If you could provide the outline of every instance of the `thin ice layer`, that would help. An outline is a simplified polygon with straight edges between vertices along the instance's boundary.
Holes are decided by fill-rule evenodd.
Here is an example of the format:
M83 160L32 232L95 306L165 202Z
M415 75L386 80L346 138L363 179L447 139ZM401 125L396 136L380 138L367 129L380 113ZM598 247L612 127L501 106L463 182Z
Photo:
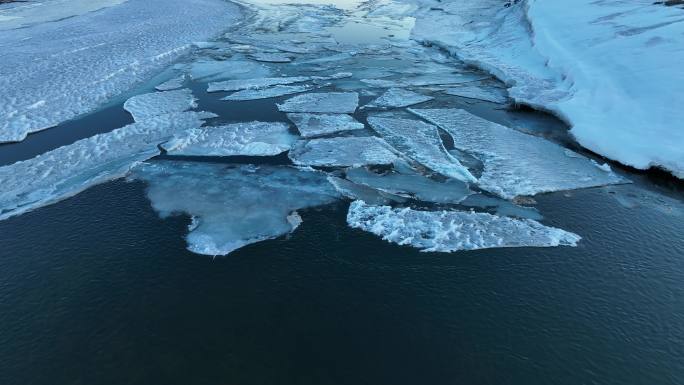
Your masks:
M234 101L238 101L253 100L271 98L287 95L305 92L311 90L313 87L309 85L296 85L292 86L284 85L278 85L268 88L250 89L246 89L236 92L221 99L221 100Z
M162 145L169 155L201 156L275 156L290 149L297 138L289 132L289 125L279 122L255 122L238 123L215 127L209 127L194 129L175 136L172 140Z
M410 111L441 127L453 137L455 147L476 157L483 162L484 168L478 184L482 188L506 199L521 195L534 195L539 193L599 186L627 182L611 171L602 169L588 159L582 156L544 139L523 133L486 120L459 109L411 109Z
M434 98L401 88L390 88L383 94L368 105L366 107L387 108L397 108L404 107L425 102L433 99Z
M318 166L337 167L371 165L390 165L398 158L387 143L382 139L375 137L339 137L337 138L328 138L314 139L298 142L290 152L289 157L296 165Z
M263 52L261 53L255 53L249 56L254 60L262 62L283 63L288 63L292 61L292 55L281 53L267 53Z
M208 117L206 113L185 112L164 115L131 124L107 133L97 135L48 152L31 159L0 167L0 178L2 185L0 192L0 220L19 215L31 210L54 203L72 196L94 185L124 176L135 163L143 161L159 154L158 145L175 134L189 129L198 128L204 123L201 119Z
M135 121L140 121L160 115L171 113L182 112L197 107L196 100L190 89L182 89L180 90L148 93L134 96L128 99L124 104L123 108L132 115Z
M367 186L354 183L348 180L332 176L328 176L328 180L339 193L345 197L354 200L362 200L370 204L379 205L385 205L394 202L402 203L406 201L406 198L400 196L387 193L371 188Z
M359 130L364 128L363 124L355 120L352 116L345 114L323 114L301 113L288 113L287 116L296 126L300 133L304 137L312 137L332 134L344 131Z
M409 245L427 252L452 252L462 250L470 250L507 247L535 247L576 246L582 237L561 229L545 226L531 219L516 219L483 213L455 211L421 211L408 208L392 208L388 206L374 206L361 201L355 201L351 203L347 217L347 223L351 226L377 235L387 241L401 245Z
M219 82L215 82L209 83L207 92L230 91L234 91L265 88L277 85L283 85L309 81L311 78L307 76L295 76L293 77L280 77L262 78L240 79L236 79Z
M359 98L357 92L332 92L328 93L312 93L296 96L288 99L282 104L277 105L279 110L285 112L298 112L321 113L354 113L358 105Z
M502 104L506 103L508 100L506 89L478 84L476 85L463 85L446 89L445 93L449 95L457 96L466 98L475 99Z
M231 58L230 60L196 60L189 64L188 71L190 76L196 80L201 80L205 82L210 81L215 81L223 79L248 79L261 78L271 75L270 69L262 64L247 60L243 60Z
M224 255L249 244L278 237L294 230L302 222L295 210L332 203L339 195L328 182L324 173L283 166L230 165L209 163L162 161L142 164L134 169L132 177L146 181L148 185L147 193L153 207L163 218L184 212L194 218L187 237L188 249L195 253L209 255Z
M371 116L368 121L372 128L382 135L394 148L428 168L443 175L467 182L473 182L477 179L453 156L447 152L440 138L437 127L420 121L406 119Z
M165 91L174 90L182 87L186 79L186 75L181 75L174 78L168 80L156 86L155 89L161 91Z

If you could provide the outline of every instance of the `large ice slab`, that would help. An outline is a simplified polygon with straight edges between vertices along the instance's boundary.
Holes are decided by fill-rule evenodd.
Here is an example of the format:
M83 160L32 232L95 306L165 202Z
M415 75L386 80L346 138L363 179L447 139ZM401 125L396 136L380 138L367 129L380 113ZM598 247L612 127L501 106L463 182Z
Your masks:
M340 137L336 138L324 138L301 141L296 144L289 154L290 159L298 165L336 167L374 165L389 165L398 159L396 155L385 141L376 137Z
M441 140L437 127L420 121L398 118L371 116L368 121L372 128L382 135L394 148L426 167L440 174L467 182L473 182L477 179L453 156L447 152Z
M277 85L284 85L307 81L311 79L309 76L294 76L292 77L281 77L263 78L241 79L236 79L218 82L213 82L208 84L207 92L230 91L235 91L251 89L258 89L265 88Z
M374 206L361 201L355 201L351 203L347 217L347 222L351 227L370 232L387 241L401 245L408 245L429 252L452 252L462 250L470 250L507 247L535 247L576 246L582 237L575 234L556 228L545 226L536 221L528 219L515 219L483 213L455 211L422 211L409 208L393 208L389 206Z
M284 103L277 105L279 110L285 112L298 112L321 113L354 113L358 105L359 98L357 92L332 92L328 93L312 93L296 96L286 100Z
M412 91L399 88L389 88L386 92L365 107L384 108L396 108L405 107L425 102L433 99L432 97L420 94Z
M221 100L234 101L238 101L253 100L271 98L287 95L305 92L311 90L313 87L309 85L278 85L268 88L246 89L233 93L221 99Z
M0 220L19 215L31 210L54 203L74 195L94 185L124 176L133 165L159 154L158 145L175 134L189 129L198 128L204 123L201 119L209 116L205 113L184 112L163 115L131 124L107 133L97 135L48 152L31 159L0 167L0 180L2 184L0 191Z
M329 114L295 113L288 113L287 116L296 126L300 133L304 137L312 137L332 134L344 131L360 130L364 128L363 124L355 120L352 116L345 114Z
M534 195L539 193L599 186L627 182L609 170L604 170L588 159L582 156L544 139L523 133L478 117L461 109L410 109L410 111L441 127L453 137L455 147L476 157L484 163L484 169L478 183L479 187L505 198L511 198L521 195Z
M176 136L161 146L171 155L202 156L274 156L289 150L298 138L291 134L287 124L279 122L255 122L238 123L221 126L200 128L187 131Z
M191 89L183 89L179 90L149 93L134 96L128 99L124 104L123 108L132 115L135 121L140 121L160 115L177 112L182 112L197 107L196 99L192 94Z
M189 214L193 219L186 239L191 252L208 255L225 255L246 245L284 235L294 230L302 222L295 210L332 203L339 195L328 182L324 173L283 166L232 165L192 162L159 161L142 164L134 169L132 177L146 181L148 185L147 193L153 208L163 217L181 213Z

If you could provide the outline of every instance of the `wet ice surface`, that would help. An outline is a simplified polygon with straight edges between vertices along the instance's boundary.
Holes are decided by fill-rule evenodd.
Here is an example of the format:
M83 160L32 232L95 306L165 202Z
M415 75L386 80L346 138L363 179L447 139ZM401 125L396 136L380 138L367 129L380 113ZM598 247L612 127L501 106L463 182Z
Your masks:
M397 160L397 156L386 142L376 137L342 137L338 138L324 138L307 140L298 142L288 155L296 165L337 167L371 165L390 165Z
M283 166L228 165L188 162L158 161L143 164L135 169L131 177L146 181L148 185L148 196L154 209L163 217L183 213L191 216L193 220L186 238L189 250L199 254L214 255L224 255L249 244L284 235L296 229L301 222L296 210L327 204L337 199L338 193L328 182L324 173Z
M300 133L304 137L312 137L326 135L346 131L359 130L364 129L364 125L356 120L351 116L346 114L323 114L301 113L288 113L287 116L296 126Z
M229 91L250 90L266 88L277 85L283 85L302 82L310 80L310 77L304 76L297 76L293 77L269 78L238 79L236 80L229 80L220 82L210 83L206 92Z
M287 95L300 93L311 90L313 87L309 85L296 85L292 86L284 85L277 85L273 87L262 89L247 89L236 92L221 99L221 100L234 101L251 100L271 98Z
M354 113L358 106L359 98L357 93L351 92L331 92L329 93L313 93L295 96L278 105L279 110L285 112L298 112L321 113Z
M445 94L473 99L477 99L501 104L508 102L507 92L505 89L501 88L477 86L479 85L466 84L452 87L445 90Z
M425 251L449 252L499 247L531 247L576 246L581 239L578 235L556 228L545 226L533 220L502 217L484 213L453 211L424 211L407 208L393 208L389 206L381 206L369 205L362 201L353 201L350 206L347 218L348 224L352 227L373 233L388 241L401 245L409 245Z
M433 99L432 97L423 95L415 92L399 88L390 88L386 92L366 106L364 107L385 108L405 107L428 101Z
M196 101L190 89L181 89L181 90L158 92L137 95L127 100L124 104L124 109L132 115L135 121L140 121L160 115L171 113L185 111L197 107Z

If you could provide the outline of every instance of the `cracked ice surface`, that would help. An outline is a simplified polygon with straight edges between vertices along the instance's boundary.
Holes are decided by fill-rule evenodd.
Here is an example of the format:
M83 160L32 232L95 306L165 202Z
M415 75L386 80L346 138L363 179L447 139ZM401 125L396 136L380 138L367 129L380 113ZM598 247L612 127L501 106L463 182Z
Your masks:
M328 93L311 93L297 96L287 99L283 104L277 104L279 110L285 112L298 112L321 113L354 113L358 105L359 98L357 92L332 92Z
M225 97L221 98L221 100L234 101L240 101L261 99L272 98L287 95L305 92L311 90L313 87L309 85L297 85L293 86L283 85L277 85L273 87L262 89L263 88L255 89L245 89L234 93Z
M189 250L195 253L209 255L225 255L244 246L290 233L302 222L295 210L332 203L339 195L328 182L324 173L283 166L226 165L220 164L166 161L142 163L132 171L132 177L146 181L148 185L147 195L153 207L162 218L179 213L185 213L192 216L193 220L186 238Z
M296 76L294 77L284 77L241 79L228 80L226 81L209 83L207 92L228 91L235 91L251 89L258 89L265 88L277 85L283 85L307 81L311 79L309 76Z
M455 147L476 157L484 163L484 169L478 183L479 187L505 198L511 198L521 195L534 195L539 193L591 187L627 182L611 171L605 171L588 159L582 156L544 139L523 133L478 117L460 109L408 109L413 113L441 127L453 137Z
M365 107L388 108L393 108L404 107L425 102L433 99L432 97L423 95L415 92L399 88L389 88L386 92Z
M447 152L441 140L437 127L420 121L406 119L372 116L368 118L369 124L389 143L400 152L426 167L442 175L458 179L465 182L475 182L476 178L453 156Z
M141 121L155 116L177 112L182 112L197 107L196 101L190 89L182 89L180 90L148 93L134 96L128 99L124 104L123 108L132 115L135 121Z
M495 87L483 85L464 85L450 88L444 91L446 94L455 96L492 102L502 104L507 103L508 99L506 90Z
M77 16L5 31L0 34L0 45L2 52L2 64L0 68L0 142L22 141L27 134L49 128L87 112L92 111L133 86L150 78L161 69L192 49L192 42L209 38L219 33L234 22L240 13L236 5L220 0L129 0L118 5ZM61 2L45 2L42 12L46 12L45 7L60 6Z
M92 186L124 176L133 165L159 154L158 145L175 134L189 129L198 128L204 123L202 119L212 115L200 112L184 112L159 116L131 124L107 133L80 140L72 144L55 149L31 159L0 167L0 178L2 185L0 192L0 220L25 213L34 209L54 203L72 196Z
M300 113L288 113L287 116L296 126L300 133L304 137L310 137L326 135L344 131L359 130L364 128L363 124L355 120L352 116L345 114L322 114Z
M287 124L279 122L261 122L255 121L246 123L238 123L215 127L208 127L189 130L176 136L161 146L171 155L200 156L274 156L289 150L298 138L291 134Z
M346 222L351 226L377 235L387 241L401 245L408 245L429 252L449 252L490 248L513 247L535 247L576 246L582 237L575 234L556 228L545 226L531 219L515 219L483 213L452 211L421 211L408 208L392 208L388 206L369 205L362 201L355 201L350 204Z
M288 154L291 160L298 165L335 167L373 165L389 165L398 159L388 144L382 139L375 137L340 137L336 138L328 138L314 139L298 142Z

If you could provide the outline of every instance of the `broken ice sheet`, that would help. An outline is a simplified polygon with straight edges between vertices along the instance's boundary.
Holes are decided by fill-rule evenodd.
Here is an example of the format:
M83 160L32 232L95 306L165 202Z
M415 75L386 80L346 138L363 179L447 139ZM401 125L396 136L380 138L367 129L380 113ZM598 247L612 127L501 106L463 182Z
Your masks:
M365 165L389 165L398 159L388 144L380 138L374 137L338 137L334 138L324 138L299 141L288 154L291 160L298 165L333 167L360 166Z
M77 194L92 186L124 176L135 163L146 160L159 154L158 145L175 134L189 129L198 128L204 123L202 119L212 116L210 114L199 112L184 112L162 115L131 124L107 133L99 134L53 150L31 159L0 167L0 180L2 184L0 191L0 221L59 201Z
M476 178L453 156L447 152L441 140L437 127L420 121L400 118L391 118L376 116L372 116L367 119L374 130L381 134L384 139L400 152L426 167L440 174L467 182L475 182Z
M223 79L229 79L261 78L269 75L270 71L266 66L252 61L231 59L222 61L216 60L198 60L191 63L189 69L189 73L192 78L196 80L209 81L215 81Z
M283 112L298 112L321 113L354 113L358 105L358 94L355 92L331 92L327 93L311 93L297 96L287 99L283 104L277 104L279 110Z
M393 208L389 206L370 205L362 201L355 201L350 204L346 222L351 226L377 235L387 241L401 245L408 245L429 252L449 252L490 248L513 247L535 247L576 246L582 237L575 234L556 228L545 226L531 219L515 219L483 213L456 211L422 211L409 208Z
M123 105L124 109L132 115L135 121L141 121L156 116L171 113L185 111L197 107L196 100L190 89L182 89L173 91L156 92L138 95L129 98Z
M345 114L323 114L301 113L288 113L287 116L296 126L300 133L304 137L312 137L326 135L344 131L359 130L364 128L363 124L355 120L352 116Z
M284 235L294 230L302 222L295 210L327 204L337 199L339 195L327 180L324 172L308 171L286 166L231 165L195 162L157 161L142 164L133 170L132 178L144 180L148 185L147 194L152 206L162 218L181 213L189 214L193 219L186 238L189 250L195 253L209 255L225 255L246 245Z
M174 90L182 87L186 79L186 75L181 75L166 81L156 86L155 89L161 91L165 91Z
M503 104L508 102L507 92L505 89L481 84L470 84L455 86L444 91L446 94L461 97L486 101L494 103Z
M254 60L262 62L283 63L288 63L292 61L291 55L280 53L271 53L263 52L261 53L255 53L249 56Z
M466 183L458 180L450 179L444 182L439 182L426 177L417 173L403 173L392 171L380 174L371 171L366 168L353 168L346 171L346 178L355 183L367 186L384 192L402 196L408 196L426 202L458 204L472 193Z
M247 89L241 90L220 99L222 100L231 101L241 101L262 99L278 97L288 95L305 92L311 90L313 87L309 85L277 85L269 88Z
M404 107L425 102L433 99L432 97L423 95L412 91L399 88L389 88L386 92L366 106L364 107L385 108L395 108Z
M583 188L628 182L611 171L605 171L597 167L588 159L578 154L572 157L567 155L568 150L545 139L523 133L478 117L460 109L408 109L413 113L441 127L453 137L455 147L476 157L483 162L484 169L478 183L479 187L507 199L546 192Z
M265 88L277 85L283 85L307 81L311 78L307 76L297 76L293 77L282 77L260 78L237 79L218 82L213 82L208 84L207 92L228 91L235 91L251 89L258 89Z
M274 156L289 150L298 138L289 132L289 125L279 122L255 122L238 123L221 126L200 128L187 131L176 136L161 146L171 155L200 156Z
M538 210L533 207L520 206L506 200L499 198L491 197L481 194L474 194L469 196L459 204L468 207L474 207L486 210L493 210L493 212L500 216L516 217L537 220L543 219L543 217Z
M339 193L345 197L354 200L362 200L370 204L381 205L389 204L392 202L402 203L406 201L406 198L374 189L367 186L354 183L348 180L332 176L328 176L328 180Z

